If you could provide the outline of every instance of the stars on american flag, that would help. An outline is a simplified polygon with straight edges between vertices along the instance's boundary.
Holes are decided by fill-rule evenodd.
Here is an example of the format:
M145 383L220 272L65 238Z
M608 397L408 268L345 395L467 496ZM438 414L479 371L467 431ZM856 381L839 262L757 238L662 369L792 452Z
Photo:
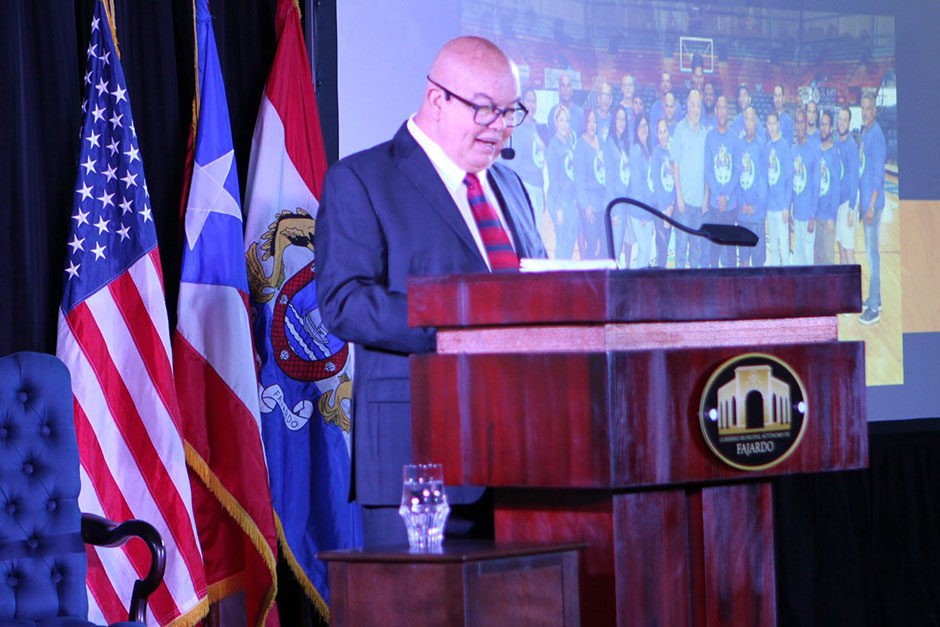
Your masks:
M84 250L83 245L85 238L78 238L77 234L73 234L73 239L68 244L72 249L73 253L80 250Z
M137 259L156 245L156 235L148 192L122 68L113 46L110 29L101 28L97 19L92 24L92 39L88 46L85 78L85 101L81 148L71 221L72 227L65 270L66 284L64 303L66 311L125 270Z
M81 189L76 190L76 193L82 194L82 200L87 199L92 197L92 187L88 186L84 181Z
M88 224L88 218L89 212L83 212L80 207L77 212L73 217L77 222L76 228L84 224Z

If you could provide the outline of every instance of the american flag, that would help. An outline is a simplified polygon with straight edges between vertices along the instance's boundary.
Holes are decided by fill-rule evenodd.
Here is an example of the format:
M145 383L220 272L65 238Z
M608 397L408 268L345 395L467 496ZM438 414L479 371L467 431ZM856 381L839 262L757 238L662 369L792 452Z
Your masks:
M163 536L167 551L167 567L163 585L150 597L148 621L163 625L180 618L189 625L208 610L202 554L195 527L173 375L167 314L153 215L123 73L102 1L96 4L87 56L80 154L64 278L64 293L59 314L57 354L70 369L81 464L80 509L116 520L139 518L152 523ZM129 543L122 549L89 549L88 589L90 620L113 622L126 619L133 581L148 572L149 552L139 543Z

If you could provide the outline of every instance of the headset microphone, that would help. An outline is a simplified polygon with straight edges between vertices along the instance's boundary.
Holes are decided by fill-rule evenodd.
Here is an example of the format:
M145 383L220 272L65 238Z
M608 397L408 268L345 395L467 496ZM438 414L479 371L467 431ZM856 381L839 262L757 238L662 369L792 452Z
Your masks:
M515 155L515 151L512 147L512 137L510 134L509 139L509 146L505 147L500 150L500 157L504 160L510 160L514 159Z

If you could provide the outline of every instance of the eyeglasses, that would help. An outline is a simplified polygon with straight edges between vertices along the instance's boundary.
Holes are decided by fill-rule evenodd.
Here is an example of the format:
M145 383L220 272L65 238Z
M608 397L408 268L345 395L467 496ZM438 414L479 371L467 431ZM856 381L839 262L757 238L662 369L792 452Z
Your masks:
M501 108L490 105L482 105L476 104L454 93L427 76L428 81L443 91L447 99L453 98L470 108L474 111L474 122L481 126L488 126L501 117L506 127L512 128L520 125L529 113L525 106L519 103L511 107Z

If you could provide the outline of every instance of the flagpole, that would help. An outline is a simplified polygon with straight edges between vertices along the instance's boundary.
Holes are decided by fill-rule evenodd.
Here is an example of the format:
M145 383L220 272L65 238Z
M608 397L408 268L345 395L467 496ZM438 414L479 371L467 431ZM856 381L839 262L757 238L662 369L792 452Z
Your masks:
M195 137L198 127L198 119L200 107L200 100L201 96L200 92L199 73L198 36L197 29L197 19L196 0L193 0L192 4L193 10L194 62L194 83L195 87L194 92L192 122L191 128L193 137Z
M121 58L119 44L116 32L116 23L114 17L115 13L114 6L114 0L107 0L102 4L107 17L112 36L115 51L119 59Z

